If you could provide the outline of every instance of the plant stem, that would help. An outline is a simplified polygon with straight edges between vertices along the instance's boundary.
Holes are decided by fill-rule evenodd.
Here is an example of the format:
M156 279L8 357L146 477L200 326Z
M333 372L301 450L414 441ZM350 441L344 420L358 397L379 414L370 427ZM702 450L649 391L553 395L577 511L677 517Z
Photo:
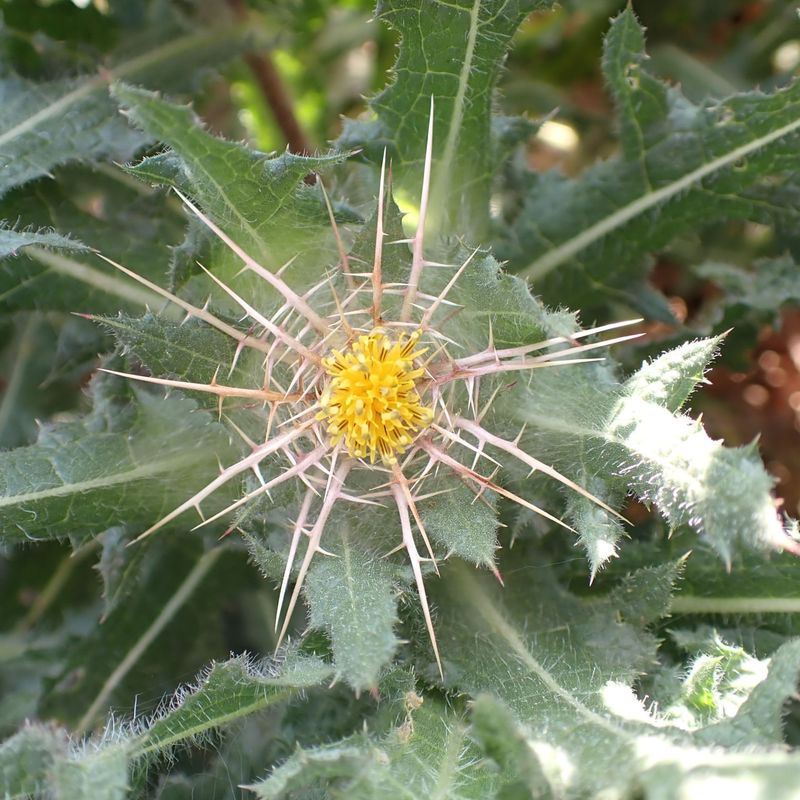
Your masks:
M103 708L112 693L143 654L185 603L225 550L221 547L216 547L202 555L165 606L107 679L97 696L76 726L75 733L81 734L87 731L98 714Z
M313 149L300 125L294 112L292 100L276 66L268 53L251 51L244 54L244 59L251 71L277 124L283 135L291 152L299 154L309 153ZM239 19L244 19L248 13L244 0L228 0L228 4Z
M42 617L58 594L67 583L74 570L84 559L98 548L101 541L97 538L93 538L81 546L71 554L63 559L53 573L51 577L25 615L17 624L14 629L14 633L21 634L31 629Z

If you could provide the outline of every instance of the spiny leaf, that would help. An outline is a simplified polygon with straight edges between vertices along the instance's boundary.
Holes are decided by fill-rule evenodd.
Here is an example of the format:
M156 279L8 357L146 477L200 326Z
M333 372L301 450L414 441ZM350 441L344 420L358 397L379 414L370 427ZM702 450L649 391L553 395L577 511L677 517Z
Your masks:
M603 301L621 300L652 315L670 318L663 300L657 307L653 293L642 293L646 255L667 245L675 236L716 220L740 218L773 223L777 218L797 220L798 209L789 202L774 202L775 187L765 179L783 174L796 157L800 82L770 94L751 92L695 107L675 89L667 89L641 69L643 37L630 7L613 20L606 42L604 67L621 120L622 153L586 170L578 179L568 179L553 173L529 176L529 187L522 209L513 222L498 251L522 276L535 282L536 292L550 302L568 301L588 309L599 309Z
M396 190L405 202L418 204L431 98L435 103L434 160L431 211L438 225L449 231L462 231L478 242L488 229L488 202L495 156L500 148L492 142L491 117L492 95L512 34L529 11L550 7L548 0L460 0L451 3L438 0L392 0L379 4L380 18L402 34L402 42L394 69L395 81L370 102L379 119L368 123L349 124L338 144L345 147L368 147L379 161L383 147L390 144L397 177Z
M431 539L445 549L447 555L454 554L477 565L486 566L493 564L497 542L497 531L499 523L494 505L493 493L487 491L481 499L476 499L475 495L454 476L441 475L438 479L430 480L427 485L431 491L444 493L419 503L419 511L426 530Z
M601 567L617 554L617 545L625 534L624 524L617 518L612 516L589 499L571 491L565 498L565 517L578 533L580 542L586 553L590 567L590 581L594 579ZM574 472L576 482L596 497L603 498L612 508L621 506L625 491L612 481L605 480L582 464Z
M800 611L800 565L795 557L787 554L775 555L766 560L758 554L738 553L733 560L730 572L719 571L710 554L701 550L692 554L688 560L680 593L674 598L676 612L683 614L712 614L734 616L757 614L793 615ZM789 616L785 618L789 623L793 617Z
M179 744L194 740L215 729L294 697L303 689L318 685L332 675L330 667L317 658L292 654L281 664L258 663L242 656L226 662L215 663L196 685L184 688L171 699L161 714L148 722L139 723L127 748L133 759L150 758L156 754L162 754Z
M762 753L757 752L749 757L723 751L703 751L700 755L689 751L678 751L673 754L674 759L648 770L641 778L642 789L647 800L672 800L677 796L700 798L712 796L721 786L733 787L732 791L740 791L739 787L747 787L748 798L768 797L772 800L792 800L800 775L800 760L795 753L779 752Z
M550 793L546 777L538 761L532 758L526 729L515 718L506 705L490 694L481 694L472 702L471 729L471 736L487 757L500 766L512 779L510 787L506 790L508 797L548 797ZM506 797L505 793L499 797Z
M150 314L137 319L121 314L114 318L108 317L99 320L111 330L126 355L137 357L152 375L192 382L209 384L216 375L226 376L234 359L235 345L231 339L207 325L191 319L182 324L176 324ZM233 377L224 377L225 382L246 387L257 386L263 375L259 378L254 371L242 367L242 363L250 363L246 351L240 359ZM190 393L198 402L211 408L218 408L217 397L201 392Z
M19 798L34 795L69 798L87 797L117 800L127 796L129 769L133 766L137 776L158 756L167 755L178 745L196 742L213 730L292 699L303 689L315 686L330 676L330 668L316 658L292 654L281 664L260 663L243 656L213 665L194 685L185 687L175 694L154 717L127 723L111 722L102 736L87 742L70 742L65 731L30 725L0 746L0 788L6 797Z
M469 728L464 716L433 696L421 697L412 691L407 694L407 712L404 720L381 737L354 736L346 740L315 748L300 749L265 780L248 788L262 800L279 800L286 797L305 796L296 793L318 788L357 800L372 800L383 797L433 797L481 800L493 797L504 781L490 765L480 759L480 753L470 739Z
M443 630L441 647L451 683L476 697L493 696L511 711L514 721L493 711L494 725L502 723L508 735L505 754L502 740L488 736L485 722L480 723L478 739L498 763L514 766L516 773L539 791L565 798L604 791L625 799L635 797L643 785L652 792L656 776L670 787L671 793L651 796L672 797L689 790L698 772L724 777L729 770L760 780L777 764L793 775L800 763L777 748L754 751L753 745L766 743L755 726L748 732L746 704L751 701L763 714L772 737L778 735L775 713L800 661L796 650L787 652L776 665L775 683L755 680L745 692L749 697L730 721L731 731L743 723L736 747L722 753L710 744L730 743L723 730L711 725L692 735L649 714L629 687L656 643L633 624L618 622L615 601L572 598L556 585L548 571L537 569L534 580L518 571L510 575L505 591L459 564L437 585L440 625ZM634 613L637 623L665 612L664 596L643 615ZM627 765L624 770L605 770L609 757ZM527 743L527 753L519 749L520 737ZM497 673L507 676L498 684Z
M38 420L75 402L78 392L78 379L73 375L65 376L60 373L59 362L62 355L58 343L60 325L38 313L14 315L8 319L10 329L6 345L0 353L0 374L5 384L0 395L0 448L4 449L28 444L35 440L38 432ZM87 324L82 320L73 320L80 326Z
M755 262L752 270L747 270L723 263L709 261L696 266L694 270L699 276L714 283L725 292L722 304L724 309L734 312L741 306L745 312L771 323L779 322L779 311L786 304L796 305L800 300L800 271L794 260L788 254L773 259L761 259ZM743 312L741 308L738 316Z
M73 166L58 169L52 181L40 180L11 192L0 201L0 217L19 218L25 226L69 231L72 237L57 249L58 242L34 241L0 264L0 308L58 310L85 312L117 311L121 306L142 310L148 306L159 310L165 305L162 298L120 274L87 249L92 248L157 282L166 274L169 260L165 248L180 241L185 221L177 202L137 184L117 167L101 172Z
M674 406L681 403L692 381L702 373L702 365L712 352L716 343L698 343L675 355L668 353L646 366L621 388L605 370L593 367L572 367L567 370L541 370L532 378L527 399L518 405L518 416L530 424L525 436L526 447L570 474L580 462L597 474L606 476L612 486L626 487L648 503L653 501L672 526L687 524L708 540L726 561L738 547L780 548L786 540L771 494L772 482L752 447L728 448L710 439L698 423L673 413L661 403ZM681 360L675 356L688 356L691 349L697 357Z
M37 725L27 725L18 733L0 745L0 790L6 798L20 799L33 796L45 789L45 779L55 760L63 755L67 747L67 735L63 732Z
M71 160L96 161L107 159L126 160L146 142L141 134L131 129L119 115L108 93L109 81L124 79L152 83L179 91L191 86L196 68L219 63L237 52L242 46L243 29L230 23L182 33L169 12L154 28L139 32L138 40L129 41L125 53L111 59L112 64L101 73L37 84L8 72L0 80L0 104L5 110L0 127L0 194L31 179L47 174L56 166Z
M4 543L72 536L82 539L124 521L135 528L155 521L191 493L191 489L214 474L217 456L224 457L228 447L224 431L189 401L158 397L142 392L132 410L135 417L116 430L102 428L100 413L81 422L51 424L43 427L37 444L0 454L0 506L5 519Z
M154 693L172 688L171 676L195 669L201 652L225 652L219 636L217 609L207 598L211 588L246 586L249 573L243 560L228 548L217 546L204 552L200 541L179 534L145 546L146 554L138 563L135 588L123 602L116 602L100 624L86 634L68 641L62 649L62 668L48 683L48 688L39 706L39 713L49 718L56 718L80 731L91 730L99 718L103 719L108 709L119 704L126 704L145 678Z
M190 109L168 103L152 93L117 83L113 94L127 109L133 121L153 136L171 147L173 152L166 157L146 160L130 170L145 179L173 186L189 194L214 221L240 246L268 269L276 270L292 257L296 260L287 275L304 277L306 289L335 251L326 209L315 189L302 183L304 176L344 160L345 154L312 157L298 156L288 152L274 159L240 145L216 138L203 130ZM226 263L230 265L231 277L241 269L241 263L216 244L211 263L215 272L224 272ZM252 300L265 291L263 282L251 282L250 291L243 293Z
M684 565L684 558L676 562L667 562L657 566L641 568L627 575L623 579L610 595L610 603L617 608L622 620L640 628L654 623L664 616L670 608L673 595Z
M624 384L626 392L641 399L661 406L673 412L679 411L698 384L702 382L707 368L718 352L722 337L714 337L685 343L644 364Z
M59 759L55 764L51 774L48 778L53 796L60 798L78 797L93 798L97 800L124 800L129 796L128 759L122 748L107 748L94 752L87 752L82 759L71 758Z
M310 608L310 623L312 627L326 630L330 633L337 672L357 691L377 687L380 671L391 659L398 645L393 629L397 615L392 566L370 550L343 523L339 528L333 558L318 558L313 562L306 581L305 592Z
M67 236L63 236L53 231L43 230L19 230L12 228L0 226L0 258L18 254L28 247L35 245L45 247L72 250L82 250L86 247L79 242Z
M632 626L616 621L613 607L575 599L560 589L546 570L539 569L527 575L515 570L503 591L462 565L453 565L438 589L442 655L449 667L449 680L474 696L487 692L498 697L525 726L531 760L535 761L556 796L575 796L583 791L615 790L623 797L633 775L601 768L610 759L630 760L641 723L618 717L619 709L608 707L610 686L629 685L654 652L654 643ZM501 670L506 677L500 685L491 678Z
M786 699L795 695L800 671L800 639L793 639L781 646L769 660L767 675L758 682L738 709L735 718L723 720L702 731L699 738L714 744L723 744L734 747L744 744L770 745L783 743L783 730L782 717Z

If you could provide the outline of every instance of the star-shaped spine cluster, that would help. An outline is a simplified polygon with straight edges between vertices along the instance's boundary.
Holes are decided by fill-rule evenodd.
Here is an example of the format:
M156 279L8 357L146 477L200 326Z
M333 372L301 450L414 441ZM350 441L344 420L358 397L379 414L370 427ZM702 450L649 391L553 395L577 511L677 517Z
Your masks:
M519 439L505 439L484 427L483 421L497 390L481 404L481 381L507 373L573 365L596 359L574 356L632 338L627 336L582 345L580 340L636 321L616 323L519 347L499 349L491 341L480 351L454 358L450 351L453 343L436 322L444 307L458 308L448 297L478 251L459 265L443 265L426 260L424 241L432 162L433 115L431 111L417 229L412 239L397 244L412 246L408 277L402 284L384 282L382 271L385 161L381 170L374 258L369 271L354 271L328 202L328 207L340 254L339 275L330 275L300 295L282 277L283 269L273 272L256 261L190 200L180 195L189 210L242 261L245 270L259 276L283 298L283 305L269 317L209 272L209 277L238 305L250 326L244 331L223 321L205 307L195 306L114 262L109 263L237 342L236 359L243 349L254 349L264 356L263 386L244 387L221 384L216 378L207 384L121 373L127 377L164 386L210 393L222 402L236 398L264 406L264 441L254 441L238 430L251 451L141 535L149 536L191 508L200 512L202 502L222 486L251 472L257 477L258 486L212 517L202 519L197 528L227 515L286 481L300 481L304 491L293 527L278 607L279 642L284 638L312 559L320 551L325 528L337 503L394 504L398 515L400 539L411 564L432 646L441 673L441 663L421 566L427 559L438 574L435 555L417 505L426 495L426 477L441 468L452 471L479 496L489 489L567 529L568 524L504 487L494 476L502 464L490 452L513 459L562 483L612 514L619 515L599 499L519 446ZM452 275L435 296L422 290L425 269L451 269ZM347 478L361 470L378 476L367 491L350 489ZM447 390L460 383L468 399L464 408L453 407ZM304 538L306 544L291 594L286 603L293 567ZM261 466L273 458L282 463L275 476L266 480ZM389 295L398 299L396 315L386 308ZM344 284L344 297L336 293L336 284ZM419 553L418 538L426 555Z

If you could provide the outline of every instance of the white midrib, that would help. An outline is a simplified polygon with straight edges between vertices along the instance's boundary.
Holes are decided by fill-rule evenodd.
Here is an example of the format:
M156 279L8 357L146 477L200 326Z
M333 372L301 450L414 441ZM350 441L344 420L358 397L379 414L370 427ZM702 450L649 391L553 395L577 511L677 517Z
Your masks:
M440 172L444 175L450 175L457 145L464 116L465 100L474 58L474 54L478 31L481 0L474 0L470 15L470 23L465 54L459 77L458 87L454 101L453 113L449 123Z
M677 595L672 600L669 613L676 614L706 614L710 613L727 614L800 613L800 597L750 597L746 596L726 597L709 597L686 595Z
M531 280L540 279L549 273L552 269L566 261L587 247L646 211L687 189L707 176L734 163L761 148L800 129L800 117L791 122L743 145L742 145L686 174L677 180L654 191L640 197L582 231L576 236L568 240L536 259L518 273L521 277Z
M462 594L489 626L492 632L502 638L512 651L529 670L539 678L548 690L560 700L574 709L579 716L600 727L617 738L631 739L632 735L626 729L583 705L566 689L559 684L556 680L532 654L524 641L498 610L492 600L476 580L470 578L464 569L461 576L462 582L471 584Z
M37 246L28 246L24 251L25 255L43 264L53 271L81 282L91 287L115 296L127 302L153 308L160 308L164 303L163 298L153 292L128 283L114 276L110 276L94 268L76 260L45 249Z
M66 483L62 485L24 494L0 496L0 509L43 500L71 495L109 487L135 480L146 478L192 464L197 457L187 452L179 454L174 457L142 465L126 471L79 482Z
M162 61L178 55L183 52L202 46L211 41L218 42L226 33L217 29L210 31L203 31L180 37L153 50L121 63L106 73L86 80L74 89L19 123L0 135L0 148L17 138L33 130L41 123L59 116L74 104L87 97L97 90L107 86L113 81L129 77ZM230 27L229 33L237 29Z
M213 728L221 727L231 722L253 713L291 697L299 691L288 687L281 687L273 694L264 693L262 697L246 705L240 706L234 711L210 717L203 722L191 726L164 738L158 739L152 743L140 748L132 747L131 758L141 758L151 753L165 750L181 741L189 740L198 735ZM145 741L148 737L146 733L142 737Z

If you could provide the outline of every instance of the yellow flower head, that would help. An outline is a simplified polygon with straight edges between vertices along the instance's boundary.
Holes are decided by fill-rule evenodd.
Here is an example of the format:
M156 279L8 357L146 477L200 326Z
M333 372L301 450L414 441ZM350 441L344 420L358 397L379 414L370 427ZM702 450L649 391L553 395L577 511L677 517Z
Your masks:
M393 340L382 328L375 328L369 334L361 336L342 352L335 350L321 364L331 379L320 398L321 411L317 415L317 420L327 420L331 446L343 443L351 457L368 458L373 464L378 456L389 467L397 462L397 454L402 454L412 442L415 433L428 426L434 417L432 409L423 405L417 389L417 382L424 374L424 368L416 365L428 348L415 349L421 335L421 331Z

